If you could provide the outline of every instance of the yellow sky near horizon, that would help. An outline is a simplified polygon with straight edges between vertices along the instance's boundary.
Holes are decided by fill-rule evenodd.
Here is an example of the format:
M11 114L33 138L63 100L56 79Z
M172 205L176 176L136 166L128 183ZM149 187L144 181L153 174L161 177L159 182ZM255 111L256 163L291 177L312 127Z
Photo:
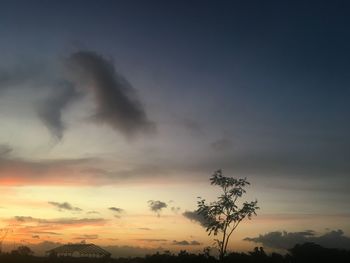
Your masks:
M110 245L139 247L154 249L161 247L173 251L183 249L198 251L205 247L213 245L213 238L207 236L205 229L195 222L184 217L182 213L186 211L193 211L196 207L196 198L200 193L209 200L214 200L219 192L207 183L201 183L196 185L181 184L159 185L110 186L92 187L84 187L34 186L1 188L3 197L0 203L0 228L10 228L11 232L7 236L5 242L11 244L35 244L45 241L65 243L71 242L76 243L84 240L104 246ZM269 208L269 204L263 202L264 199L260 192L256 190L245 199L250 200L252 195L260 196L262 200L259 205L262 209L258 211L258 215L251 220L245 220L235 232L229 246L230 250L246 251L250 250L258 244L242 240L247 237L254 237L268 232L287 230L291 232L296 232L311 229L320 234L327 232L326 226L331 220L333 229L343 229L347 234L350 227L347 214L322 215L302 213L270 213L274 210ZM147 200L161 200L167 203L168 207L161 210L159 216L150 210ZM59 209L47 202L69 203L74 207L79 207L79 211ZM179 241L197 241L201 245L192 245L182 246L174 244L174 240ZM117 213L108 208L117 207L123 209L122 213ZM172 211L171 207L179 208Z

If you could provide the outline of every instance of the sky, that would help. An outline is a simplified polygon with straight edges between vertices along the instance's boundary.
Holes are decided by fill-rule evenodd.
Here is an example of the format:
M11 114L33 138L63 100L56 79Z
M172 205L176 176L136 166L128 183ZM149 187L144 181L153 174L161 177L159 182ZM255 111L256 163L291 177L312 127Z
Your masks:
M24 244L33 246L39 253L60 243L92 242L108 248L115 256L151 253L157 250L180 250L201 251L213 241L192 213L196 208L197 196L214 201L220 190L210 185L209 178L219 168L227 176L247 179L251 183L243 200L258 200L258 216L244 222L235 232L230 245L230 250L247 251L260 244L272 250L288 249L296 242L312 241L327 246L350 248L350 176L350 127L349 123L350 67L350 32L349 3L345 1L143 1L139 0L99 1L1 1L0 16L0 189L0 227L2 236L8 231L3 245L8 249Z

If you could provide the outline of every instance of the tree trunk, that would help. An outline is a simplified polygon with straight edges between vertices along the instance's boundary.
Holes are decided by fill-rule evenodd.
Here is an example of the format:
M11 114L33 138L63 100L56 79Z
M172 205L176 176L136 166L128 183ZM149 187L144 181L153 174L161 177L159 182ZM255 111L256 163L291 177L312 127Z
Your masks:
M224 256L224 255L223 251L220 251L219 260L219 261L223 262Z
M224 246L225 242L222 242L221 247L220 245L219 261L223 262L225 253L224 248Z

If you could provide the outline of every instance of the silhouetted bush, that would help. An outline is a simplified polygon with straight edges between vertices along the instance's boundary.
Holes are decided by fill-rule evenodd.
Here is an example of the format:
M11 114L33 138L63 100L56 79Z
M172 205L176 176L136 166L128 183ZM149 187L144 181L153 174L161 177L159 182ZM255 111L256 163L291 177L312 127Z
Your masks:
M107 258L85 258L63 257L39 257L33 256L31 252L25 249L21 249L11 253L6 253L0 254L0 262L3 263L218 263L219 261L204 251L202 254L193 254L184 250L179 252L178 254L173 254L168 251L161 253L157 253L143 257L117 258L119 259ZM226 256L222 262L229 263L303 263L327 263L350 263L350 250L345 250L324 248L314 243L306 243L301 245L295 245L286 255L282 255L275 253L269 255L265 253L264 249L256 247L254 250L248 253L231 253Z

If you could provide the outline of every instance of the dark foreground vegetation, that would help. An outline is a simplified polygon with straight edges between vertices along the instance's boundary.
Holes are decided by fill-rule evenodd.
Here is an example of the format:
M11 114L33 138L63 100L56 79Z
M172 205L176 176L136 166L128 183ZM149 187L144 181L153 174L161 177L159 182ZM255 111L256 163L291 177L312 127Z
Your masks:
M199 254L192 254L185 251L182 251L177 254L173 254L169 252L158 253L144 257L128 258L120 258L116 259L112 258L83 258L61 257L37 257L31 254L9 253L0 254L0 262L3 263L184 263L188 262L195 263L217 263L221 262L234 263L292 263L301 262L316 263L320 262L339 263L350 263L350 250L331 249L322 247L313 243L306 243L302 245L297 245L290 249L288 254L284 255L274 253L267 255L262 248L255 248L254 251L246 253L231 253L224 257L223 261L220 261L206 252Z

